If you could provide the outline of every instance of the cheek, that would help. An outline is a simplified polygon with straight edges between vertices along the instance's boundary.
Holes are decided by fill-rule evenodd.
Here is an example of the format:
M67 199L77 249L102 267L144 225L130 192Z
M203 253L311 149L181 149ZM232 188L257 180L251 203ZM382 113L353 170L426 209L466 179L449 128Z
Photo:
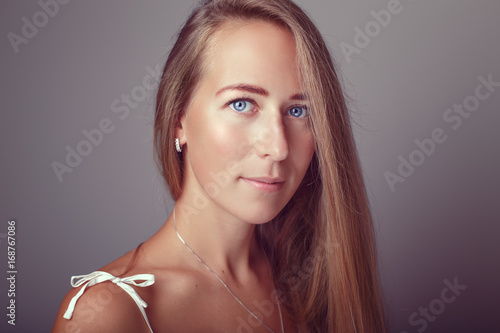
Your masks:
M207 112L204 117L201 113L196 115L196 121L193 121L189 124L190 134L188 141L192 145L188 151L192 167L198 179L202 182L208 181L211 175L229 168L237 162L243 154L243 149L240 148L244 146L245 138L245 132L238 129L225 123L224 119L220 119L220 117L212 116Z
M307 170L314 154L314 139L312 133L308 130L305 130L294 133L291 137L293 138L290 145L291 154L293 155L293 163L298 172L303 175Z
M311 162L312 158L314 154L314 143L312 139L311 139L304 145L303 149L302 162L301 172L302 170L302 172L304 176Z

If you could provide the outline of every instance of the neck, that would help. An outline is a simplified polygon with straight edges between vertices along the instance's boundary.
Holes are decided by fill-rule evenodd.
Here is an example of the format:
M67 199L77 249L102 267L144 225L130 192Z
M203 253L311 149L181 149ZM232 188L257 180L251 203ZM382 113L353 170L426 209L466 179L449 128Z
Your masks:
M195 210L186 204L181 196L176 203L174 210L177 230L186 243L208 266L218 274L229 274L233 280L242 282L249 277L249 272L255 269L257 261L261 253L255 237L255 226L238 219L216 205L208 205L202 210Z

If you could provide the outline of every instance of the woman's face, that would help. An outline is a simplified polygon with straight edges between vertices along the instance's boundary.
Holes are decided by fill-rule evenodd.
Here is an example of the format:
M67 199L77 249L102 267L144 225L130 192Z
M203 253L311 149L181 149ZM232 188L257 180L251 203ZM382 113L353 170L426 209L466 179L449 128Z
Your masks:
M210 65L202 78L185 115L181 117L181 127L176 130L184 149L185 173L183 193L191 193L192 209L201 210L205 206L226 212L245 222L257 224L267 222L277 215L295 193L307 170L314 152L313 138L309 124L308 102L300 87L297 73L295 43L293 36L285 30L269 23L261 22L249 22L245 24L233 25L228 24L218 32L216 46L208 54Z

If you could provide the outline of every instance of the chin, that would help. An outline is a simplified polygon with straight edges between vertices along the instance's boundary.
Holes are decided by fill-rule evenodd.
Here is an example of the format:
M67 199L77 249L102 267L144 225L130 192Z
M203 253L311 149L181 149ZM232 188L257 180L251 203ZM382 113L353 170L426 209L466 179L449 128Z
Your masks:
M247 206L244 210L239 210L236 215L243 221L247 223L255 225L259 225L264 224L269 222L278 215L281 209L276 209L276 207L264 207L256 205L255 207L251 207Z

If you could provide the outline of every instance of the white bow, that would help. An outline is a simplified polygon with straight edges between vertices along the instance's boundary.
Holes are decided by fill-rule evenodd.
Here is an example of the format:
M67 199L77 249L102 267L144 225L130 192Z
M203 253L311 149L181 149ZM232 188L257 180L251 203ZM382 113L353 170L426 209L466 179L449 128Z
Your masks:
M116 277L104 271L96 271L87 275L72 276L71 281L71 285L74 287L78 287L87 282L71 300L67 309L63 317L66 319L71 319L76 303L84 292L86 288L105 281L111 281L128 293L136 303L141 311L152 333L152 330L145 312L144 308L146 308L147 304L130 285L141 287L147 287L155 283L154 275L150 274L139 274L123 278ZM136 281L144 281L141 283L136 283Z

